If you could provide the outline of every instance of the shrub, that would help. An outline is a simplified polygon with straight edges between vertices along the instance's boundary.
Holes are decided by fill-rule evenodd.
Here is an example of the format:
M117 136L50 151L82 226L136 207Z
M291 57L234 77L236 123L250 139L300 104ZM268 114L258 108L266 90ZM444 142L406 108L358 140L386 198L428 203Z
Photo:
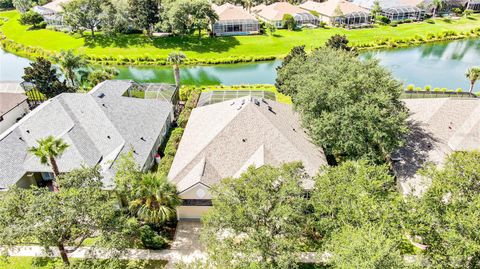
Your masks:
M452 18L446 17L442 19L444 20L443 21L447 23L451 23L452 20L450 19Z
M431 86L430 85L426 85L424 89L425 91L429 92L431 90Z
M139 228L140 238L144 247L150 249L161 249L165 247L166 245L166 239L157 233L148 225L144 225Z
M463 89L462 91L462 88L457 88L456 91L458 93L462 93Z
M422 88L420 87L416 87L415 90L418 91L422 91Z
M289 30L294 30L296 28L296 24L295 20L293 16L289 14L285 14L283 17L282 21L283 27Z
M445 88L442 88L441 91L443 92L445 92L449 89Z
M467 17L471 16L474 12L473 10L467 9L469 10L465 10L463 13L464 16Z
M399 26L398 25L398 22L394 21L392 21L391 23L390 21L390 26L395 27Z
M436 87L434 89L435 92L439 92L442 90L440 88Z
M462 14L462 9L460 8L453 8L452 11L454 13L458 16Z
M426 19L425 22L431 24L435 24L435 21L434 20L430 18L431 19Z
M42 22L44 22L44 20L42 16L36 12L32 11L28 11L28 12L21 14L20 18L19 19L20 24L25 25L32 25L32 29L36 29L38 24L39 25Z
M408 90L406 91L413 91L415 87L413 87L415 86L411 84L409 85L408 85L406 89Z
M388 17L381 15L377 16L376 16L375 20L376 18L376 22L377 21L384 24L389 24L391 20Z
M411 23L414 21L411 19L407 19L403 20L403 23Z

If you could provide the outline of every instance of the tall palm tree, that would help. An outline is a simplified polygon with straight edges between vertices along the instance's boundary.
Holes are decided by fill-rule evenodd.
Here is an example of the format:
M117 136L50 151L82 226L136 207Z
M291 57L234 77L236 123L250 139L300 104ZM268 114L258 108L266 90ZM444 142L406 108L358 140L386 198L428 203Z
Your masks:
M472 67L468 69L465 75L466 75L466 77L470 82L470 93L473 93L474 88L475 84L480 78L480 66L475 66L477 67Z
M431 3L433 7L433 10L432 17L435 17L438 9L442 8L445 1L446 0L432 0L432 3Z
M81 55L76 55L71 49L66 51L65 50L61 50L59 54L55 59L57 61L66 77L69 81L71 85L71 86L75 86L76 76L75 71L81 68L86 66L86 62L83 56Z
M151 224L161 224L174 218L175 216L175 207L180 204L180 199L177 194L175 186L168 181L164 176L160 177L153 173L143 174L141 180L134 188L133 193L133 199L130 203L129 207L130 211L140 219Z
M253 0L243 0L243 5L250 14L251 10L251 9L253 5Z
M180 85L180 65L184 63L186 59L186 55L184 53L180 52L173 52L168 55L167 62L171 63L173 66L174 73L176 86L179 87Z
M61 139L57 139L53 136L49 136L42 139L37 140L38 146L36 147L29 147L28 151L39 158L42 164L49 164L53 172L54 176L53 185L53 189L55 192L58 191L58 186L56 182L56 178L60 175L56 159L56 158L60 157L69 146L68 144Z

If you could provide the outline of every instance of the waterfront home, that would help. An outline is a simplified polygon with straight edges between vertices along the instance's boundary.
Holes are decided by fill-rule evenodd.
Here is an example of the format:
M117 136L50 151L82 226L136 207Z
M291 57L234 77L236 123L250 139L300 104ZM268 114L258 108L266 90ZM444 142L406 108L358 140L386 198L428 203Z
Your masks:
M51 26L58 27L63 27L63 5L66 4L72 0L54 0L42 6L34 6L32 10L42 15L46 23Z
M288 14L293 16L297 27L300 27L308 25L312 25L316 26L319 22L317 17L309 12L297 6L295 6L287 2L278 2L268 5L260 5L252 8L252 11L262 20L268 23L272 24L277 28L284 28L283 21L282 21L285 15Z
M365 26L371 24L372 18L370 14L370 11L365 8L359 6L355 4L345 0L331 0L324 2L320 3L315 1L308 1L300 5L301 8L318 14L320 21L321 21L330 25L340 25L348 27L358 27Z
M48 186L53 178L52 169L47 165L41 164L38 157L34 156L28 152L28 148L38 145L37 140L50 136L63 139L69 146L63 154L57 160L59 171L64 173L83 166L92 166L99 165L104 179L105 188L113 187L114 164L120 154L132 151L136 162L145 171L152 167L159 147L172 123L173 117L173 107L172 103L155 99L144 99L128 97L130 91L137 90L138 85L130 81L106 81L99 84L88 93L63 93L44 102L14 125L0 135L0 190L4 190L13 185L27 187L31 185Z
M393 21L413 20L415 21L422 20L424 17L428 6L425 2L425 0L379 0L380 6L382 10L382 15L388 18ZM375 0L351 0L351 2L361 7L366 9L371 10L374 5Z
M293 111L292 106L265 99L248 96L199 107L193 110L180 143L170 171L167 178L176 186L183 204L177 208L177 215L179 219L199 219L211 206L211 200L210 187L220 182L223 178L232 177L238 177L251 166L260 167L267 164L277 166L287 162L299 161L303 162L307 173L312 176L316 174L321 166L327 164L325 156L322 150L311 143L307 135L300 125L298 114ZM306 189L313 187L312 180L306 180L303 184Z
M424 99L407 99L403 100L410 111L410 119L411 132L407 139L406 145L392 156L394 170L403 193L409 193L420 194L428 187L429 183L417 173L420 169L429 163L437 165L441 165L447 156L456 151L473 150L480 150L480 117L478 116L480 112L480 100L476 98L466 99L432 98Z
M246 11L243 7L230 4L231 3L226 3L220 6L213 4L212 6L219 18L212 26L212 31L215 36L223 36L242 35L259 34L259 21L255 17L255 16Z

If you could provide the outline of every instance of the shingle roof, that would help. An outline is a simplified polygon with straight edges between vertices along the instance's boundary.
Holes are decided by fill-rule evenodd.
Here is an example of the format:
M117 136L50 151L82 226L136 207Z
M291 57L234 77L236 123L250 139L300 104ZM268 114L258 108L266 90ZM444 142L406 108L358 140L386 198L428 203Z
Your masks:
M306 10L314 11L326 16L331 17L336 16L337 8L341 11L343 15L345 15L356 12L366 12L367 10L353 3L349 2L345 0L331 0L321 3L313 1L308 1L298 6Z
M269 100L264 102L251 97L244 97L211 105L195 108L192 113L181 141L169 174L169 179L176 184L180 193L199 183L209 186L217 183L223 178L239 175L252 165L259 167L264 164L279 165L285 162L302 161L308 173L312 175L316 174L320 166L326 164L326 160L322 150L312 144L300 125L298 115L294 113L290 105L282 104Z
M410 110L411 114L409 118L412 131L408 137L406 146L393 155L395 172L405 193L413 192L420 193L425 189L426 185L423 185L422 178L417 175L418 170L427 163L442 164L446 156L455 151L480 149L480 100L476 99L465 99L430 98L426 99L408 99L403 101Z
M0 136L0 189L16 183L26 172L44 172L51 171L50 167L40 164L37 158L27 152L27 147L37 146L37 140L50 135L61 138L70 146L57 161L61 172L67 172L82 165L92 166L99 163L104 170L105 182L106 186L111 185L112 163L120 153L135 150L135 158L138 164L144 165L172 111L172 103L155 100L148 100L125 97L118 95L119 91L108 91L118 86L125 86L126 82L110 81L105 81L88 94L72 93L64 93L43 103L19 122ZM101 92L105 94L100 98L97 94Z
M273 21L282 20L284 15L287 14L293 15L296 14L309 13L302 9L287 2L277 2L267 6L263 6L261 5L253 8L253 10L257 12L258 16L259 16L268 20Z
M0 92L0 116L4 115L17 106L27 100L27 96L25 94L19 93L4 93Z
M212 6L216 13L218 14L219 18L219 22L225 21L238 20L256 20L256 18L245 10L243 7L230 4L231 3L226 3L220 6L213 4Z

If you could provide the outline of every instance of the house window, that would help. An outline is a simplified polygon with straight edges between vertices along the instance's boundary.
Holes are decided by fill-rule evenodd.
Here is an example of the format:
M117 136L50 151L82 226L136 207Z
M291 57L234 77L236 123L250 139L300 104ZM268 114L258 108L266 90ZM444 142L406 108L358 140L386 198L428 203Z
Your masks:
M42 179L45 181L50 181L54 179L54 174L49 172L41 172Z

